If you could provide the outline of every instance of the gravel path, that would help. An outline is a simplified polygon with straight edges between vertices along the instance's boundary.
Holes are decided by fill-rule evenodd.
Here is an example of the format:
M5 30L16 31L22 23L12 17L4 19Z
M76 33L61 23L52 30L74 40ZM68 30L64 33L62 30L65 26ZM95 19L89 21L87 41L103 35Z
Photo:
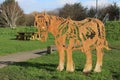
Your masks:
M47 53L47 49L42 49L44 50L37 50L26 52L21 52L14 54L10 54L6 56L0 56L0 68L2 68L6 66L14 63L15 62L17 62L26 61L26 60L34 58L39 57L43 54L46 54Z

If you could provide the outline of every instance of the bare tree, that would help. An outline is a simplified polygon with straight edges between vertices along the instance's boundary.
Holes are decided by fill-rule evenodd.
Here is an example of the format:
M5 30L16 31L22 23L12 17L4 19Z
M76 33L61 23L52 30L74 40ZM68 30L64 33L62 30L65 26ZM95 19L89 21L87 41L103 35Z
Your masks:
M2 11L0 15L2 16L0 16L1 22L0 23L3 24L5 25L3 26L9 26L7 27L15 28L16 26L16 22L21 16L22 18L23 12L21 8L20 8L17 2L14 1L16 0L5 0L5 3L4 1L2 5L1 3L1 9Z

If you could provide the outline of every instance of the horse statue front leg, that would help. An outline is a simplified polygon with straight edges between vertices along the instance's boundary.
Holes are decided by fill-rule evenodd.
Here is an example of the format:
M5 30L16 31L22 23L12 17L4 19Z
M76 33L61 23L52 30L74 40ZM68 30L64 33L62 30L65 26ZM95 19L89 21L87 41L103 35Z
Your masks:
M55 42L58 50L59 58L59 63L57 69L58 71L62 71L64 68L64 58L65 54L64 56L64 50L63 46L58 43L56 39Z

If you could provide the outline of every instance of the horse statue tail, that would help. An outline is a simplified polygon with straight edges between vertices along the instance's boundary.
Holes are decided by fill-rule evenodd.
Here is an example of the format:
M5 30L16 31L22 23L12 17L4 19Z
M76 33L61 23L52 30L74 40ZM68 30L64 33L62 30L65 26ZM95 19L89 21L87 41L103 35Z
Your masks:
M108 50L112 50L108 47L108 43L106 39L105 27L103 22L97 19L94 20L96 21L98 30L100 42L103 46L105 48Z

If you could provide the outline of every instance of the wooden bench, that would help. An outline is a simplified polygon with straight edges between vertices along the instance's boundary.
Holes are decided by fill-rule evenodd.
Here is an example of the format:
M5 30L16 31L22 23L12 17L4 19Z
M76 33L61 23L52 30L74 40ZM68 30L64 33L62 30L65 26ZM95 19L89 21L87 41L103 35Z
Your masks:
M31 40L39 40L39 33L38 32L34 32L31 37Z
M16 32L19 34L16 35L16 39L19 40L30 40L30 39L34 33L35 32Z

